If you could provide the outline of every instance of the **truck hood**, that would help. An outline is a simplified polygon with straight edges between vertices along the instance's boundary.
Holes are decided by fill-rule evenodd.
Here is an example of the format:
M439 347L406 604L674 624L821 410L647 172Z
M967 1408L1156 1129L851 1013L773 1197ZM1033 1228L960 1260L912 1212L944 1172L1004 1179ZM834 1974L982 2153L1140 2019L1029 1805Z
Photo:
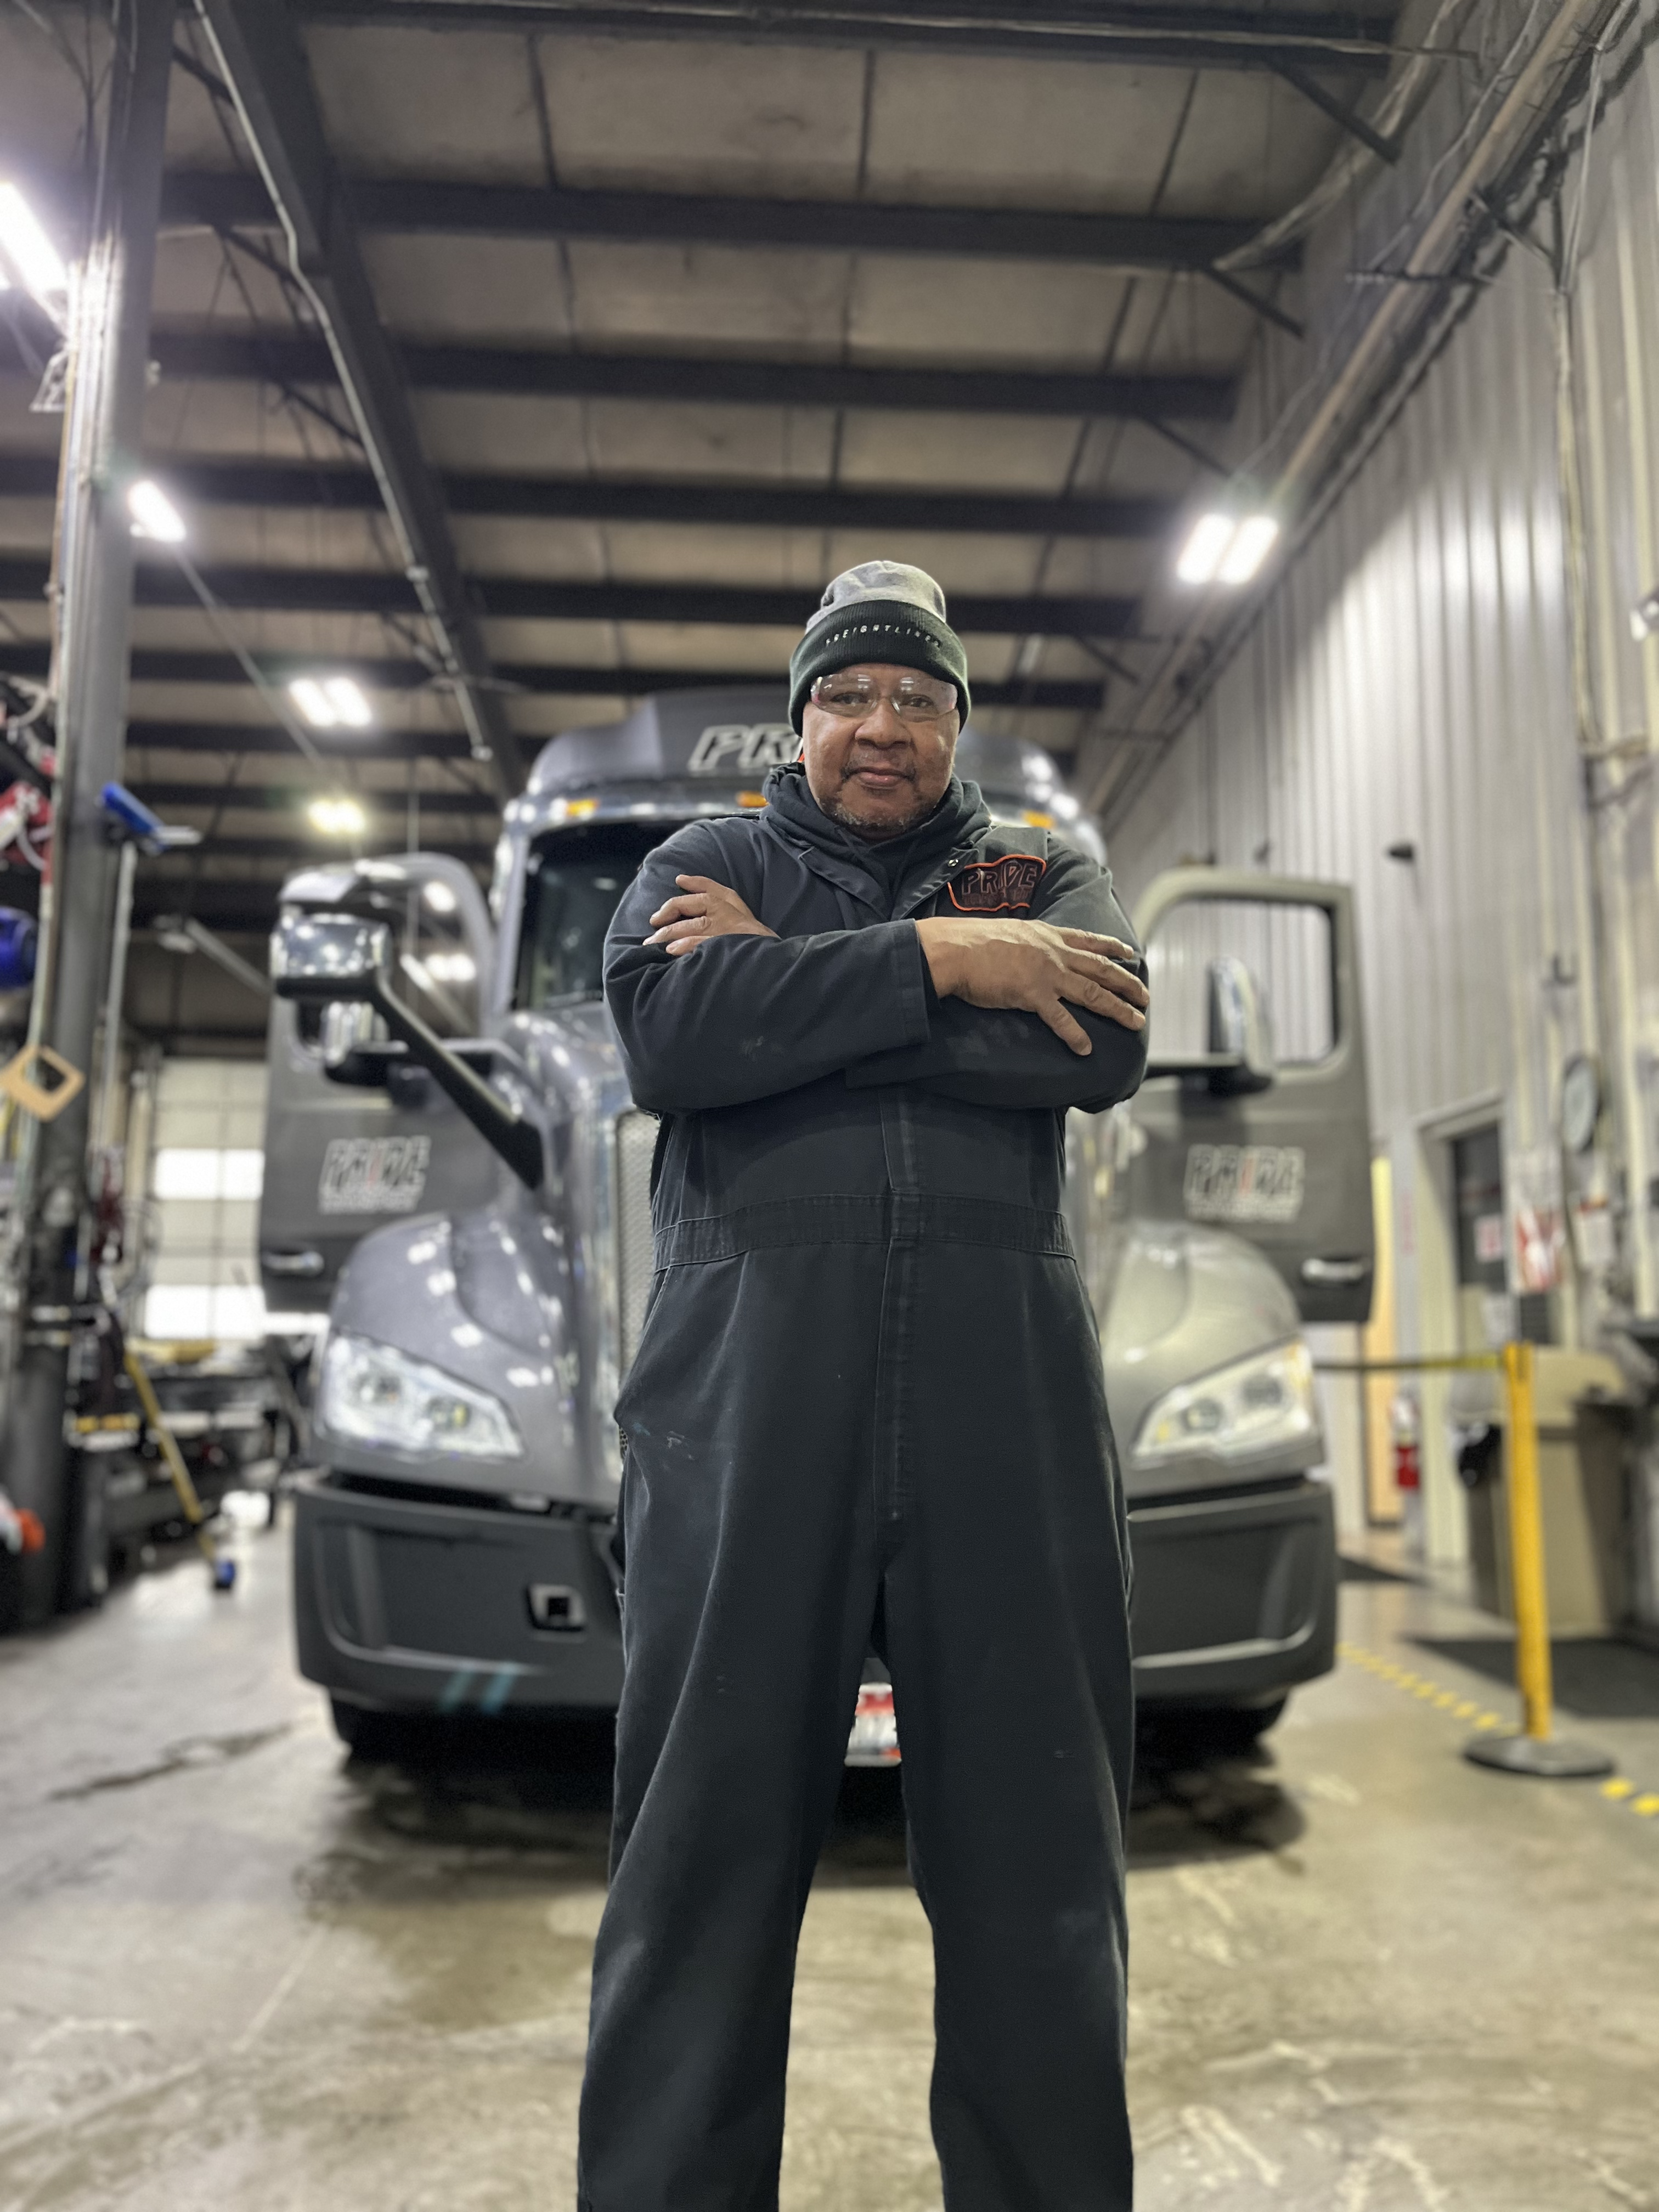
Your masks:
M1127 1490L1133 1498L1187 1492L1304 1470L1323 1457L1318 1442L1257 1454L1247 1461L1224 1462L1207 1452L1151 1467L1138 1464L1133 1445L1148 1411L1170 1390L1298 1335L1301 1325L1293 1298L1272 1266L1244 1241L1228 1233L1176 1221L1139 1220L1121 1224L1112 1232L1105 1273L1106 1294L1102 1344L1108 1398Z

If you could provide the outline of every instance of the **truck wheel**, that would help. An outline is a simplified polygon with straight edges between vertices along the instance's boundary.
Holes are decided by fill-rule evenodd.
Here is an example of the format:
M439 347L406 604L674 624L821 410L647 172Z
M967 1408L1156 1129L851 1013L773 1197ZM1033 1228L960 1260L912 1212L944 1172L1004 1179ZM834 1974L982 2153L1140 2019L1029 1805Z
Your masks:
M1218 1748L1243 1753L1250 1749L1280 1720L1288 1701L1287 1697L1283 1697L1259 1707L1226 1709L1205 1717L1213 1724L1212 1735Z
M398 1731L398 1716L370 1709L340 1698L330 1696L331 1712L336 1733L353 1757L372 1761L388 1759L395 1755Z

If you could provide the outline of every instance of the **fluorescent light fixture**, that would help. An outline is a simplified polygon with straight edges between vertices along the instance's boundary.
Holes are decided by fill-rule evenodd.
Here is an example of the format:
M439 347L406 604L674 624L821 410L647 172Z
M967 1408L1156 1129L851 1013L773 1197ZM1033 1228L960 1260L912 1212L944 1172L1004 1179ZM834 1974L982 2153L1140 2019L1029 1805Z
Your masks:
M67 296L69 280L66 266L17 186L9 181L0 183L0 251L25 289L44 306L55 309Z
M447 985L464 985L476 981L477 969L472 957L464 951L434 951L428 956L424 963L427 974L437 983Z
M1263 513L1247 516L1238 525L1219 564L1218 580L1225 585L1237 586L1249 582L1257 574L1279 535L1279 526L1274 518Z
M367 820L363 809L354 799L337 795L323 795L313 800L307 809L307 818L313 829L325 836L351 838L361 836L366 829Z
M343 726L362 729L371 726L374 717L368 702L355 679L343 675L323 677L305 676L294 679L289 685L289 695L310 726L325 730Z
M454 890L446 883L436 879L427 882L422 894L425 902L433 912L445 915L455 913L458 902Z
M323 689L340 723L353 728L363 728L372 726L373 715L368 702L356 681L349 677L337 675L325 679Z
M1243 516L1218 510L1206 513L1194 525L1178 559L1176 574L1182 583L1200 586L1216 583L1237 586L1252 580L1261 568L1279 534L1279 522L1270 514L1255 513Z
M340 717L320 683L313 678L305 677L292 680L289 687L289 695L307 720L314 727L327 729L337 726Z
M164 544L180 544L187 536L185 524L161 488L151 479L142 479L131 485L126 498L135 535Z
M1200 517L1191 532L1177 561L1176 574L1181 582L1201 586L1214 581L1237 527L1232 516L1213 511Z

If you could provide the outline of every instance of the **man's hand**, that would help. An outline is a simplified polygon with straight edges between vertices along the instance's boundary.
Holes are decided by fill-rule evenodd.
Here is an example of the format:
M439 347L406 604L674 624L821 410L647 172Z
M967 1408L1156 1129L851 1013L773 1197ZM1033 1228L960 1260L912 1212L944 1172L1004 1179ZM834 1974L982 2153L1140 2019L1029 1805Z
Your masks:
M1036 1014L1079 1056L1088 1056L1092 1047L1085 1030L1067 1010L1067 1001L1136 1031L1145 1027L1149 995L1145 985L1123 963L1139 958L1133 947L1115 938L1031 921L944 918L918 920L916 929L939 996L955 996L981 1008L1026 1010Z
M687 874L676 877L681 893L669 900L649 917L653 931L643 942L665 946L673 955L686 953L712 938L727 934L750 934L773 938L777 934L759 921L734 891L708 878Z

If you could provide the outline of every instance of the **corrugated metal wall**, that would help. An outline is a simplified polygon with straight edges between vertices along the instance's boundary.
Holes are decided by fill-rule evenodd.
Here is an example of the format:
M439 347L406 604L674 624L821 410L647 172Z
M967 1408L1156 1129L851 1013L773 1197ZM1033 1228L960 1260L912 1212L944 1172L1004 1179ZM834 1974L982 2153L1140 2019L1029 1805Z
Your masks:
M1651 734L1659 726L1659 643L1632 641L1629 610L1659 579L1659 57L1637 51L1592 145L1574 317L1595 718L1602 741L1637 738L1644 756L1597 769L1597 805L1587 805L1574 695L1551 270L1536 254L1515 249L1279 586L1202 709L1112 836L1113 866L1130 897L1161 867L1192 858L1351 880L1359 908L1376 1133L1395 1156L1402 1343L1419 1349L1447 1316L1426 1306L1418 1234L1426 1127L1467 1107L1503 1120L1510 1158L1546 1182L1555 1170L1557 1089L1565 1056L1598 1043L1590 842L1601 839L1613 1033L1604 1045L1619 1087L1632 1181L1631 1239L1640 1302L1652 1310L1656 1286L1648 1180L1659 1171L1659 945ZM1436 1547L1455 1553L1462 1511L1441 1495Z

